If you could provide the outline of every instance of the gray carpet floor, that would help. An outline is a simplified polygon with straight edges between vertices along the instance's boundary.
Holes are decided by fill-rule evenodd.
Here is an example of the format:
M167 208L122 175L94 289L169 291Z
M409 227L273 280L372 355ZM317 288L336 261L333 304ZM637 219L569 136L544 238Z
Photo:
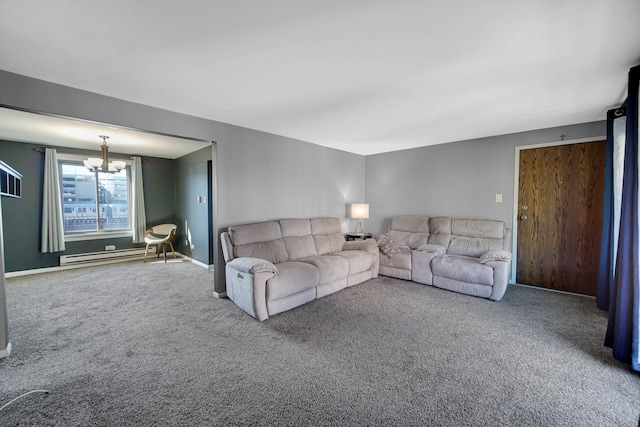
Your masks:
M315 301L262 322L252 319L227 299L217 300L212 295L213 272L187 262L151 263L129 262L104 266L11 278L6 285L12 355L0 361L0 406L30 390L49 390L29 394L0 411L0 425L151 425L265 425L602 426L637 426L640 412L640 377L612 358L610 349L602 346L607 314L596 309L594 299L511 285L502 302L493 302L404 281L381 277Z

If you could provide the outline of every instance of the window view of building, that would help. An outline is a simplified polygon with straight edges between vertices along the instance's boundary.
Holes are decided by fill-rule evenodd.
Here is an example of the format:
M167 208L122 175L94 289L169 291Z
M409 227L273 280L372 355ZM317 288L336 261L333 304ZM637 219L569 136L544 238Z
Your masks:
M63 203L64 233L85 232L93 232L115 230L130 230L129 188L128 167L117 173L92 172L82 165L70 162L60 162L61 187Z

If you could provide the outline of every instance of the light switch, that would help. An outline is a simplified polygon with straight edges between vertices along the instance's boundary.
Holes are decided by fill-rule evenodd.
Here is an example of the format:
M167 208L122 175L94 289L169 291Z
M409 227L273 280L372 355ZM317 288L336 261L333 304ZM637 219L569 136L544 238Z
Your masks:
M496 204L497 203L502 203L502 195L501 193L497 193L495 197Z

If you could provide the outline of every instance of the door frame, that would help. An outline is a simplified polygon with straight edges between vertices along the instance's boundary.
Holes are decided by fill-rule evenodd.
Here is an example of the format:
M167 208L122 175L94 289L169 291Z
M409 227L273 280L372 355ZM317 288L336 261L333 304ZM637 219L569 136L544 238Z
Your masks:
M606 135L601 136L568 140L518 146L515 147L514 166L513 206L512 219L512 235L511 250L512 254L511 271L509 282L516 284L517 252L518 220L519 205L518 201L519 189L519 170L520 152L523 150L548 147L555 146L575 144L592 142L606 140Z

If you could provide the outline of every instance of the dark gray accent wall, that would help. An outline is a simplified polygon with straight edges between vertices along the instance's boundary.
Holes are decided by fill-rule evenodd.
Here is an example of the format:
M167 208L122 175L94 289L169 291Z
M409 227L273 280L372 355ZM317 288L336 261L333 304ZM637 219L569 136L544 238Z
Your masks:
M229 225L284 217L337 216L344 219L345 232L351 225L351 221L346 219L346 204L364 201L364 157L287 138L113 98L0 70L0 104L29 110L179 136L218 142L212 145L212 157L215 161L215 171L212 184L215 196L211 207L215 213L212 232L215 236L214 265L223 266L218 233ZM224 268L216 267L215 292L224 292Z
M5 141L0 141L0 159L6 162L23 175L22 182L22 198L4 198L2 211L4 228L5 267L8 272L59 265L59 254L40 254L40 234L43 169L44 165L44 154L35 152L36 145Z
M144 156L142 163L142 167L146 223L148 228L158 224L169 223L175 223L176 219L175 180L175 161L170 159L157 158Z
M503 220L511 229L513 216L515 157L516 147L555 142L563 138L568 141L602 136L606 135L606 122L602 121L505 135L424 147L370 156L366 157L366 199L370 206L370 219L366 222L368 232L382 233L388 230L392 216L401 214L436 215ZM495 203L496 193L502 194L502 203Z
M205 264L209 264L209 211L211 207L211 201L208 196L208 175L207 162L212 159L212 148L208 146L202 149L176 160L176 222L178 229L174 245L179 252Z
M0 141L0 159L6 162L23 175L23 196L19 198L5 198L2 213L5 226L5 266L7 272L19 271L57 266L61 255L99 251L104 250L104 245L115 245L119 250L143 245L134 245L130 237L71 242L67 242L65 252L53 253L40 253L41 237L40 233L41 227L42 188L44 165L44 154L33 150L42 145L8 141ZM147 158L143 164L143 183L145 190L145 203L148 223L175 222L174 179L174 160L154 158ZM70 152L77 153L81 151L58 148L60 152Z

